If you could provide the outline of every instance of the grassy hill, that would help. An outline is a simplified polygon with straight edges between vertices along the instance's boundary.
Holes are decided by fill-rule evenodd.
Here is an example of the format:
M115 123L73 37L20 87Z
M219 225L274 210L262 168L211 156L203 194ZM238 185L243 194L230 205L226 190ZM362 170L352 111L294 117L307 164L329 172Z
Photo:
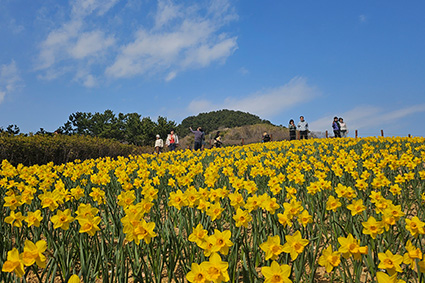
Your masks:
M289 140L289 131L287 128L273 125L271 124L256 124L254 125L247 125L238 127L230 128L221 128L219 129L222 139L224 146L235 145L241 145L243 140L244 145L245 144L261 142L262 136L265 131L271 136L273 141ZM180 147L182 148L193 147L194 139L193 135L190 134L180 139ZM216 134L217 130L207 134L205 139L208 148L213 144L212 140Z
M195 129L198 127L202 127L205 132L210 133L214 132L222 128L232 128L239 127L247 125L266 124L271 124L269 120L264 120L257 116L246 112L223 109L224 110L213 111L206 113L201 113L196 116L190 116L184 119L181 123L177 128L177 131L181 137L186 136L190 134L189 127Z

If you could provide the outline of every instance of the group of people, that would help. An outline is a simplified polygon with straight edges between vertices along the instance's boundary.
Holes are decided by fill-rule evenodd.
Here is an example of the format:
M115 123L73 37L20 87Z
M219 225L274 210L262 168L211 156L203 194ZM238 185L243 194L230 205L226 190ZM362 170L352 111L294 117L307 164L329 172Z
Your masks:
M336 138L347 137L348 129L346 124L343 119L343 118L334 117L334 119L332 123L332 128L334 133L334 137Z
M300 116L300 120L296 126L293 118L289 122L289 126L290 140L296 140L296 131L298 130L300 134L300 139L308 139L308 135L309 127L308 122L304 118L304 116ZM348 130L346 124L343 120L343 118L334 117L332 125L332 130L333 128L335 138L347 137ZM194 131L190 126L189 129L194 135L194 150L201 150L205 145L205 133L201 127L199 127ZM169 135L168 133L165 144L166 144L170 151L174 151L178 145L179 141L178 137L172 129ZM155 147L155 151L157 154L161 153L164 146L163 141L159 135L156 135ZM213 140L213 147L221 147L222 143L219 130L217 132ZM262 142L267 142L271 141L271 136L266 132L264 132L262 138Z
M300 139L308 139L308 123L305 121L304 116L300 116L300 120L296 126L295 123L293 119L292 118L289 122L289 127L288 125L290 136L290 140L295 140L296 138L296 131L298 130L300 133ZM271 139L270 135L266 132L264 132L262 138L262 142L267 142L271 141Z
M296 138L296 131L298 130L300 133L300 139L308 139L308 122L305 121L304 116L300 116L300 120L296 126L295 123L293 119L292 118L289 122L289 127L288 125L290 136L290 140L295 140Z
M166 145L169 149L170 151L174 151L178 145L179 144L179 140L177 135L175 134L174 130L171 130L166 139ZM155 147L155 153L159 154L160 153L162 152L164 145L163 141L160 136L160 135L157 134L156 136Z
M194 150L201 150L205 145L205 133L201 127L199 127L194 131L190 126L189 129L194 135ZM179 141L178 137L172 129L169 135L168 133L165 144L168 147L170 151L174 151L178 145ZM164 143L160 136L161 135L156 135L155 148L155 153L159 154L163 151ZM221 147L222 143L220 135L220 131L217 132L213 140L214 144L212 145L215 147Z

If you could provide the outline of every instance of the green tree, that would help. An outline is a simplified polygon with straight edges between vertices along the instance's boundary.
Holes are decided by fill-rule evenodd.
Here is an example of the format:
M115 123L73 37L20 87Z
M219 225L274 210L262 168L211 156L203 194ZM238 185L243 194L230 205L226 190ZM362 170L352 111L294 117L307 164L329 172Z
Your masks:
M78 112L71 114L69 117L69 121L72 125L73 127L72 132L73 134L86 135L93 135L92 130L92 120L91 120L93 115L91 113L83 112Z
M142 142L142 128L141 115L137 113L130 113L125 115L120 113L120 115L123 115L124 126L125 130L125 139L128 143L138 145L143 145Z
M20 128L16 125L9 125L6 130L7 133L13 135L18 135L20 131Z

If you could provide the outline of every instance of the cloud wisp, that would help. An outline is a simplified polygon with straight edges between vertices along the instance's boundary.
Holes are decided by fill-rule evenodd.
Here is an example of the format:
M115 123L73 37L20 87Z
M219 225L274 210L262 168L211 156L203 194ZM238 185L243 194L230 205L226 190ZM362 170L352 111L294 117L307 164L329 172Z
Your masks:
M0 66L0 103L2 103L5 97L14 91L21 86L20 84L22 80L20 76L19 71L16 65L15 61L12 60L10 64L5 64Z
M192 100L186 109L192 114L197 114L201 112L205 112L222 109L236 110L256 114L263 118L270 119L280 114L284 111L292 108L297 105L310 101L321 95L316 87L308 85L306 79L301 77L294 78L286 84L278 87L260 91L242 98L238 98L230 97L221 102L216 103L208 100Z

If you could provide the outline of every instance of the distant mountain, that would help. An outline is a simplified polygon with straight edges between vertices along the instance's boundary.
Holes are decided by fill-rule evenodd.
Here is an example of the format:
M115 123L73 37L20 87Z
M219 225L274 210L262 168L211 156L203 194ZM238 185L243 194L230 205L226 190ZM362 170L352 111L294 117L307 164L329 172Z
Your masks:
M189 126L195 129L200 126L206 133L210 133L214 131L218 130L222 128L233 128L247 125L264 124L272 125L270 121L264 120L257 116L246 112L230 110L224 109L225 110L214 111L206 113L201 113L196 116L190 116L184 119L181 123L177 128L177 132L182 138L190 133Z

